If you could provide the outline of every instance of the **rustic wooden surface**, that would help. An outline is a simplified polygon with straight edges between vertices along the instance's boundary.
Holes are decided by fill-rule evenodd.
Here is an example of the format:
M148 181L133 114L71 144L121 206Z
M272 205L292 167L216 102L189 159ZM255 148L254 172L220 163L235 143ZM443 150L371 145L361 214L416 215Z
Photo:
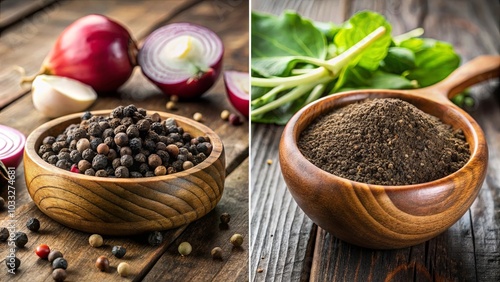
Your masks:
M478 105L468 111L483 129L489 148L489 161L486 179L476 200L466 214L448 230L435 238L413 247L388 251L374 251L342 242L316 226L298 207L287 189L280 172L278 161L278 143L284 127L271 125L251 124L252 143L251 154L251 204L250 281L487 281L500 281L500 179L500 95L498 82L490 82L470 89ZM368 9L383 13L393 25L393 34L399 34L420 26L426 30L425 36L452 42L464 62L482 54L499 54L498 40L500 36L498 22L500 7L497 1L443 1L381 1L347 0L325 1L318 0L304 1L289 0L277 1L252 0L252 10L279 14L285 9L291 9L319 21L343 22L358 10ZM272 164L267 163L268 159L274 160Z
M22 163L16 170L16 197L15 224L17 230L27 232L29 239L28 245L16 252L22 263L15 276L6 273L5 258L9 252L7 243L0 243L0 263L4 271L0 272L0 281L52 281L51 275L52 271L48 262L40 259L33 253L38 244L47 243L51 248L61 250L68 261L68 281L192 281L198 278L204 281L223 279L227 281L243 281L248 275L248 121L236 127L220 119L220 112L225 108L235 113L226 96L223 82L220 78L215 86L198 102L181 102L174 114L190 117L196 112L203 113L203 123L213 129L221 138L225 146L227 175L224 193L217 207L207 215L187 226L164 232L165 243L158 247L149 246L143 236L125 237L104 236L105 244L102 248L93 248L88 245L88 234L70 229L50 219L38 210L27 194ZM28 74L36 72L61 31L74 20L91 13L104 14L125 24L139 42L153 30L161 25L172 22L193 22L209 27L221 36L225 46L224 69L229 70L248 71L248 1L206 1L194 0L184 1L128 0L94 1L90 0L56 1L26 1L5 0L0 3L0 123L16 128L26 135L48 120L34 109L28 86L19 87L19 74L11 71L11 66L18 65L26 69ZM132 77L118 92L114 97L99 97L90 110L108 109L131 103L150 110L164 111L168 98L163 95L142 76L137 68ZM109 273L101 273L94 266L95 259L101 255L108 255L112 266ZM191 256L180 258L176 250L179 243L187 240L194 246ZM133 268L132 275L122 279L115 270L120 261L127 261ZM245 242L241 248L232 249L228 239L234 232L244 235ZM37 233L29 232L25 225L29 217L37 217L41 222L41 230ZM113 245L122 245L127 248L127 255L122 259L113 258L111 251ZM228 229L219 228L219 215L226 211L233 215ZM224 249L224 259L220 261L212 260L209 250L218 245ZM8 225L8 213L5 209L0 211L0 226Z

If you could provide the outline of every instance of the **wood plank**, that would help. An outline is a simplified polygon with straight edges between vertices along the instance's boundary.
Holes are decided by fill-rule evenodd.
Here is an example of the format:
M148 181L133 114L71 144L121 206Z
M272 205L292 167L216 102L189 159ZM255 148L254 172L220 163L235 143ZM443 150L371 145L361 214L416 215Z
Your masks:
M21 77L19 73L13 70L13 66L19 66L25 69L28 75L36 73L40 68L43 60L50 50L59 34L69 25L77 19L92 13L104 14L124 24L129 30L133 38L140 39L146 36L162 20L168 19L180 12L185 7L189 7L202 0L193 0L185 1L171 0L159 2L154 0L132 1L120 1L116 0L99 3L89 0L77 1L73 0L62 2L17 26L12 27L0 37L0 80L3 86L0 90L0 109L27 93L30 85L19 86L19 82Z
M44 12L44 10L48 9L54 4L60 0L6 0L0 2L0 35L8 28L14 25L39 12Z
M278 126L269 125L252 126L251 190L251 228L250 281L272 281L276 280L287 281L298 281L301 277L303 269L307 269L309 263L305 257L309 240L311 235L312 221L300 210L287 189L280 171L278 160L278 144L283 128ZM267 163L268 159L272 160L272 164Z
M217 207L202 219L191 224L185 231L167 250L144 279L144 281L242 281L248 280L248 210L245 206L248 206L248 158L226 179L226 184L223 196ZM179 244L184 241L192 245L193 251L189 256L181 257L177 249ZM230 237L236 233L243 235L245 241L241 247L233 247L229 241ZM217 246L223 249L223 260L212 259L210 251ZM231 219L227 228L220 225L220 215L225 212L231 214Z
M289 193L278 194L286 189L279 172L271 170L265 163L266 158L277 157L278 141L282 127L252 124L252 179L251 186L252 238L251 265L251 281L278 280L288 281L288 277L280 263L296 264L311 281L500 281L499 236L500 213L498 208L500 180L498 176L499 164L499 139L500 102L495 102L494 89L498 89L498 83L490 83L485 86L473 87L472 94L478 101L478 108L471 113L485 131L490 151L490 160L487 178L477 199L467 213L454 225L438 237L414 247L388 251L374 251L357 247L338 240L318 227L317 236L309 235L303 226L296 226L291 233L305 233L298 240L314 240L315 244L309 243L308 252L315 255L294 256L290 246L283 248L285 239L276 242L262 243L265 234L284 222L282 198L290 197ZM493 21L500 8L496 2L484 0L472 3L468 1L456 1L452 3L444 1L358 1L312 1L253 1L253 7L258 10L278 14L286 8L296 10L302 15L321 21L342 22L357 11L364 9L374 10L383 13L393 25L393 34L399 34L420 26L425 28L427 37L433 37L452 42L460 56L466 61L480 54L498 54L498 45L493 44L499 37L498 24ZM258 262L256 254L269 250L267 260L281 263ZM290 231L286 229L273 235L286 238ZM333 12L332 18L324 17L323 10ZM312 259L311 268L303 266ZM325 7L337 7L337 11ZM295 216L303 212L298 209ZM301 243L299 248L307 244ZM256 272L259 267L262 272Z

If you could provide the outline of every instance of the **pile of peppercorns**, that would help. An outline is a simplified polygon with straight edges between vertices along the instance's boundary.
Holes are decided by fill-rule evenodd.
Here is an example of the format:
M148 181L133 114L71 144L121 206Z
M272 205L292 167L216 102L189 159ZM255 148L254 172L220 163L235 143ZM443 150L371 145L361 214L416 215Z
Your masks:
M63 169L88 175L102 177L133 178L159 176L186 170L204 161L212 150L212 144L207 136L194 137L179 126L174 118L162 120L158 112L148 116L145 110L132 105L116 107L108 116L95 116L88 112L84 113L80 124L73 124L66 128L64 132L56 137L48 136L44 138L42 144L38 149L38 153L44 161Z

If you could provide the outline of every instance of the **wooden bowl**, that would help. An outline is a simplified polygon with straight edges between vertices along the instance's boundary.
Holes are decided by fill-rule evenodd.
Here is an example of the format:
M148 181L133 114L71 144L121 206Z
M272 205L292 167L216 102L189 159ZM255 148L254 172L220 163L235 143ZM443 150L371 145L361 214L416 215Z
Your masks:
M279 150L280 165L286 184L298 204L315 223L341 240L364 247L376 249L392 249L412 246L430 239L443 232L460 219L469 208L478 194L485 177L488 157L487 145L482 131L478 124L465 112L451 103L448 99L468 86L491 77L500 75L500 56L482 56L461 67L443 81L431 87L408 91L386 90L364 90L341 93L327 97L307 106L292 117L283 132ZM437 117L443 122L462 129L470 148L471 157L464 167L452 174L434 181L415 185L393 186L372 185L353 181L333 175L315 166L304 157L298 149L297 142L301 132L316 118L322 114L351 103L370 98L385 98L397 98L407 101L423 111Z
M43 213L66 226L82 231L107 235L128 235L151 231L168 229L187 224L202 217L216 206L223 192L225 176L225 157L223 144L217 134L206 126L187 118L166 113L158 112L162 119L172 117L176 119L177 123L194 136L208 136L213 147L212 151L206 160L190 169L169 175L152 177L120 179L116 178L104 178L74 173L58 168L45 162L37 153L37 148L42 144L42 140L48 135L57 136L70 124L79 123L81 114L70 115L47 122L33 131L27 139L24 156L25 178L29 193L34 202ZM94 115L108 115L110 110L93 112Z

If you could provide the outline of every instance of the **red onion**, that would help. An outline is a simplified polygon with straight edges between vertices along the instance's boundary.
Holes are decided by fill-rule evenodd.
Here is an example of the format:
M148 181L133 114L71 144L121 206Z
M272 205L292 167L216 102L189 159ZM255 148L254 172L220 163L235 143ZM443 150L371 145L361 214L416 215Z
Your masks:
M204 93L214 84L221 72L224 47L221 39L212 31L204 27L189 23L175 23L161 27L148 36L139 52L138 58L138 62L144 75L160 88L166 95L175 95L181 98L193 98L201 96Z
M21 161L24 147L26 139L22 133L15 129L4 125L0 125L0 159L6 167L17 167Z
M88 15L75 21L61 33L51 51L45 59L39 74L48 74L72 78L90 86L97 92L108 92L115 91L128 80L136 63L137 47L128 30L118 23L102 15Z
M224 79L226 91L230 101L235 108L242 114L248 118L249 112L249 74L244 72L232 71L224 71Z

